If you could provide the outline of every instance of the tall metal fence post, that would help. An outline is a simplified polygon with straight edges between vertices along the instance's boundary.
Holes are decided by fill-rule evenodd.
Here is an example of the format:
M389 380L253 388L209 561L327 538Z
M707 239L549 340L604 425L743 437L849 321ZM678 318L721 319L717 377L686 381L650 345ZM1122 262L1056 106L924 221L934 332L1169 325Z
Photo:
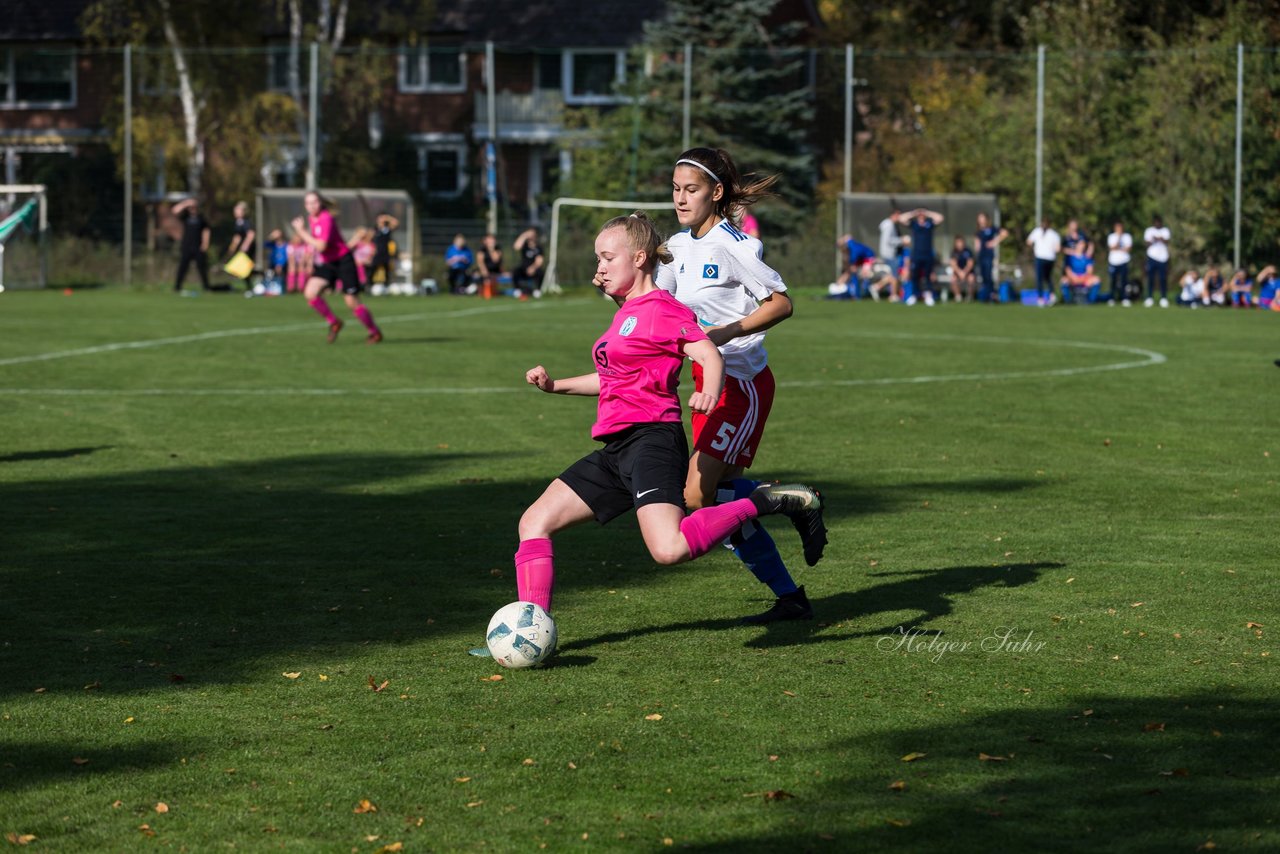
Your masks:
M310 46L309 102L308 131L308 161L306 179L306 189L311 190L317 189L319 180L317 156L318 70L318 43L313 41Z
M853 127L854 123L854 65L855 61L854 48L852 44L846 44L845 55L844 116L844 172L843 191L849 194L852 190Z
M1035 201L1035 227L1039 227L1043 219L1043 143L1044 121L1045 71L1045 45L1038 45L1037 56L1036 134Z
M496 167L497 150L496 127L496 72L493 40L485 43L485 66L487 97L487 122L491 157L487 158L486 169L486 180L488 185ZM496 186L488 186L488 210L487 229L489 233L496 234L497 228Z
M123 254L124 262L123 280L126 286L132 283L132 251L133 247L132 226L133 188L132 137L132 44L126 44L123 49L124 123L123 133L124 163Z
M1237 77L1235 139L1234 231L1233 237L1234 251L1234 268L1239 270L1241 263L1241 223L1242 201L1242 146L1244 105L1243 100L1244 48L1242 43L1237 43Z
M682 151L687 150L691 147L691 101L692 79L692 43L686 43L684 47L683 119L682 130Z

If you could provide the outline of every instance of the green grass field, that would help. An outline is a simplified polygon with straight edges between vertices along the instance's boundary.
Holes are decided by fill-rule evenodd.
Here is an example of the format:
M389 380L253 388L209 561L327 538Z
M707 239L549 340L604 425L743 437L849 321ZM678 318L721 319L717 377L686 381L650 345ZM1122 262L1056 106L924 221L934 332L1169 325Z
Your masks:
M800 293L795 317L769 334L779 393L755 473L812 482L827 494L832 542L820 566L807 569L786 523L771 526L819 614L812 623L740 628L736 621L772 599L727 552L671 569L651 563L631 516L557 538L559 655L552 667L510 673L468 654L496 607L514 598L515 522L550 479L589 449L593 401L540 394L522 383L524 370L541 361L555 376L582 372L611 307L587 296L526 303L442 297L372 301L388 342L368 348L354 322L334 346L300 299L175 298L109 290L3 294L0 312L0 833L48 850L170 850L639 851L1117 851L1276 850L1280 843L1273 632L1279 630L1280 317L1264 312L843 304Z

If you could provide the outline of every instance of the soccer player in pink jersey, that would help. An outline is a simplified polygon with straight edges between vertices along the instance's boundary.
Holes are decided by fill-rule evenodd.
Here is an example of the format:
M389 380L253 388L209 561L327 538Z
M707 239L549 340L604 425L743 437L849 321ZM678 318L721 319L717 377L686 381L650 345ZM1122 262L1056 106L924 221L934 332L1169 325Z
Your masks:
M352 252L344 240L331 213L331 203L312 190L304 196L304 206L310 223L305 223L300 216L291 221L295 234L316 251L318 261L305 284L304 294L310 306L328 322L328 341L332 344L345 324L332 313L323 295L325 290L341 288L347 306L368 330L366 343L377 344L383 340L383 336L367 307L362 304L359 295L363 289Z
M690 409L704 414L713 411L723 380L723 359L689 309L654 284L656 263L670 259L652 222L641 212L607 221L595 241L598 284L620 306L609 327L593 346L594 373L553 380L541 364L526 373L527 382L547 393L598 396L598 414L591 436L605 444L563 472L521 516L515 564L519 598L550 610L554 573L551 537L561 530L594 519L604 524L634 507L645 544L656 563L670 566L704 555L745 522L774 512L794 516L820 507L820 497L807 486L768 484L740 499L702 508L686 517L684 496L688 454L677 388L684 356L700 366L705 384L688 398Z
M754 460L773 401L775 384L764 346L765 331L791 316L793 305L781 276L762 260L762 243L736 225L748 207L769 193L776 176L747 183L726 150L693 148L680 155L673 169L673 204L682 230L667 241L673 259L657 269L656 284L693 309L711 341L718 347L725 361L726 382L713 410L691 413L695 449L688 465L685 500L691 510L744 497L761 485L743 476ZM772 538L762 526L752 522L730 539L736 555L777 598L772 609L743 619L748 625L813 617L804 588L797 585L787 569ZM805 560L811 567L821 559L827 539L820 500L810 510L790 516L801 538ZM697 390L704 389L704 376L696 362L692 370Z

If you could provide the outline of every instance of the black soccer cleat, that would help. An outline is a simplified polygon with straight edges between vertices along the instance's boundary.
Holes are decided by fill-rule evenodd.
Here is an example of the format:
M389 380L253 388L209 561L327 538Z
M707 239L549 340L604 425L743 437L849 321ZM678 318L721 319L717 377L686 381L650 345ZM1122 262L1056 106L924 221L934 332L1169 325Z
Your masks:
M821 507L821 497L815 490L802 484L763 483L748 496L754 502L760 516L780 514L793 518L808 511L819 511Z
M768 610L762 613L745 617L741 619L740 623L746 625L763 625L779 621L808 619L812 619L813 613L812 607L805 593L805 588L802 586L795 591L777 598L773 606Z
M825 503L820 492L815 488L814 492L818 500L818 506L789 517L801 539L805 561L808 566L813 567L822 559L825 547L828 542L827 531L824 520Z

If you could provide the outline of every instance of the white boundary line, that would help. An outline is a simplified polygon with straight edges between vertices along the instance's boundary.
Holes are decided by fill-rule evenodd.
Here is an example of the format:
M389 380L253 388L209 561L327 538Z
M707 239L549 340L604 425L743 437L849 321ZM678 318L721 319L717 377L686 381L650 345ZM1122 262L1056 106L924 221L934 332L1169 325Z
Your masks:
M1061 377L1155 366L1168 362L1164 354L1136 347L1059 339L1036 339L989 336L848 331L840 334L856 337L908 340L933 340L1060 347L1128 353L1141 359L1100 365L1027 371L993 372L892 378L830 379L780 382L778 387L795 388L903 385L963 381L988 381L1045 377ZM524 385L510 387L353 389L292 388L244 389L58 389L0 388L0 395L104 396L230 396L445 395L499 394L524 391ZM316 323L225 330L146 341L127 342L0 360L0 366L28 363L125 350L175 345L224 338L278 332L315 331ZM531 305L468 309L455 312L387 316L381 324L438 317L459 317L498 311L527 310Z
M256 327L221 330L190 335L130 342L120 342L70 350L0 359L0 367L126 350L143 349L235 337L285 332L314 331L323 328L321 320L307 323L299 323L266 327ZM429 318L452 318L504 311L535 309L537 305L518 304L506 307L487 307L437 313L432 312L385 316L379 320L379 324L390 324Z

